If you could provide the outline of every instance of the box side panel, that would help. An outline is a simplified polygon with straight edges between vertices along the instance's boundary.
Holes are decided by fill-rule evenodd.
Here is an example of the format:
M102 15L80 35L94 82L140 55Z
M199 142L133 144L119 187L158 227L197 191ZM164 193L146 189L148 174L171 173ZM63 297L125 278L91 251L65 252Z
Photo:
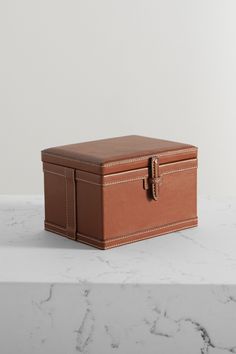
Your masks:
M94 239L103 240L103 221L102 198L102 189L100 184L96 183L96 178L100 178L97 175L89 174L85 172L76 170L76 188L77 210L77 240L86 241L89 245L91 237L94 241ZM95 179L94 181L91 181L91 176Z
M75 239L76 229L76 215L75 211L76 207L75 202L75 191L74 170L72 169L47 163L43 163L44 177L44 186L45 208L45 229L66 236L70 238Z

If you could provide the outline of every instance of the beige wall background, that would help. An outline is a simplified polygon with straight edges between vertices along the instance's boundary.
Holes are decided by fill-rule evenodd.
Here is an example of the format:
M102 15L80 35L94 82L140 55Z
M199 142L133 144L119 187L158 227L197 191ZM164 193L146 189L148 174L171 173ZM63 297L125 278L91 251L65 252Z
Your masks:
M39 150L52 146L94 139L130 134L139 134L191 143L199 146L199 193L211 196L236 196L236 1L232 0L91 0L43 0L39 1L25 0L0 1L0 154L1 158L0 193L35 194L43 192L43 181Z

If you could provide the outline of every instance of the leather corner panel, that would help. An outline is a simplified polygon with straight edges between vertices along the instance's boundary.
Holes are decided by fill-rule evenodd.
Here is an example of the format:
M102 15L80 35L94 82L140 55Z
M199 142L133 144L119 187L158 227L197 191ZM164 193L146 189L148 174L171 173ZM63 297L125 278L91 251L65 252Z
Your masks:
M44 186L45 208L45 229L66 236L71 239L76 239L76 187L75 183L74 170L70 168L55 165L47 163L43 163L44 179Z

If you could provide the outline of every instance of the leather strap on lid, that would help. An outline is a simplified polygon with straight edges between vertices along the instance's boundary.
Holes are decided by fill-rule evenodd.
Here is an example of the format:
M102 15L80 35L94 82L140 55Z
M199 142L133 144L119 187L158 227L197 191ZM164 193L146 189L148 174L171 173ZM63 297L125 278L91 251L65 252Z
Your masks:
M157 156L153 156L151 159L151 176L149 179L149 183L150 181L152 192L152 196L154 200L157 200L159 195L159 184L160 180L159 173L159 161Z

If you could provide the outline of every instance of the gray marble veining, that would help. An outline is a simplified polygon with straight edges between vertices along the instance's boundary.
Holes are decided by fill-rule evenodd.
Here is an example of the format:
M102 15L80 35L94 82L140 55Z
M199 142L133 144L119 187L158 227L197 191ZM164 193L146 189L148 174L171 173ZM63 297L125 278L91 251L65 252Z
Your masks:
M215 201L205 198L199 198L199 227L105 251L101 251L66 239L43 230L43 200L41 196L29 197L0 196L0 311L1 315L0 328L0 353L7 354L74 354L78 353L91 354L219 354L236 353L236 200Z

